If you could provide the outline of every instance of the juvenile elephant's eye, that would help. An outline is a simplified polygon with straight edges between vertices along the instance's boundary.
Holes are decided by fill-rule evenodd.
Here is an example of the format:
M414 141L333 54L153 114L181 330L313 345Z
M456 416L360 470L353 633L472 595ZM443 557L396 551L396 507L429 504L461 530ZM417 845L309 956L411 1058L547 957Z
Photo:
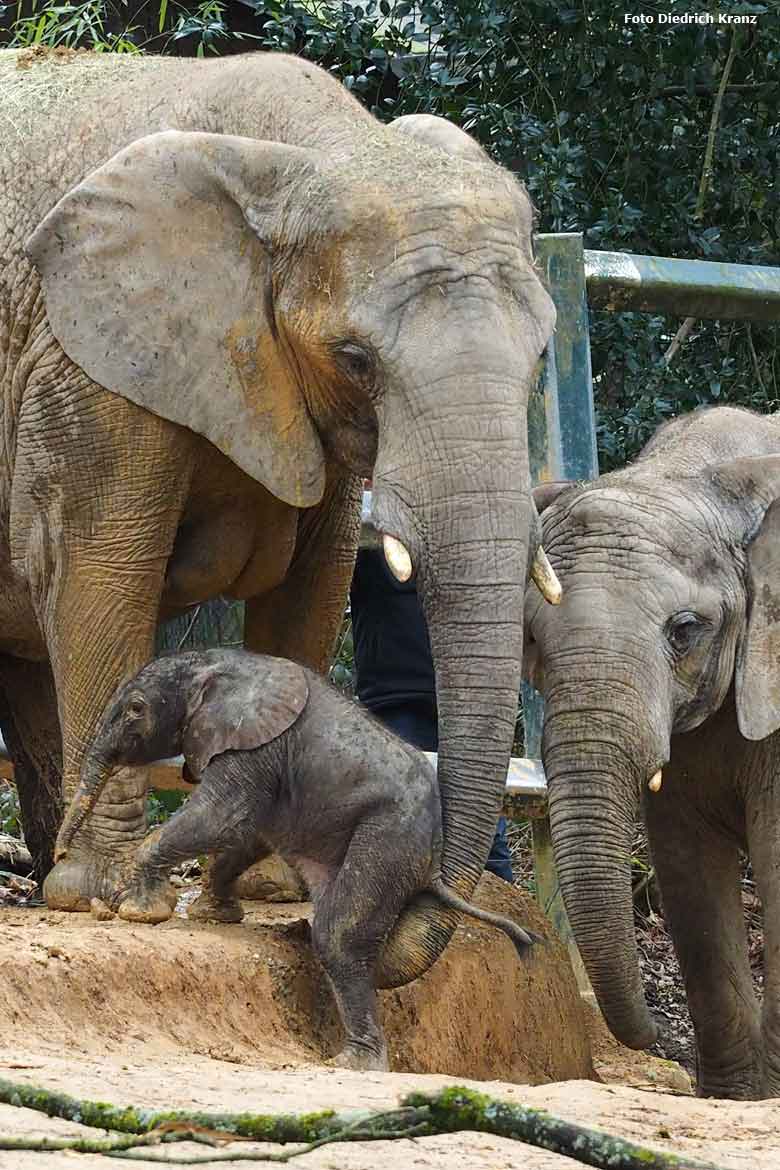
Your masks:
M683 655L691 649L708 623L705 619L696 614L689 612L683 612L672 617L667 624L666 637L673 652L677 655Z
M145 704L143 699L139 698L133 698L128 704L127 711L130 716L138 716L142 715L145 709Z
M339 342L334 347L334 355L339 366L351 381L364 387L369 386L374 381L376 369L373 355L362 346L352 342Z

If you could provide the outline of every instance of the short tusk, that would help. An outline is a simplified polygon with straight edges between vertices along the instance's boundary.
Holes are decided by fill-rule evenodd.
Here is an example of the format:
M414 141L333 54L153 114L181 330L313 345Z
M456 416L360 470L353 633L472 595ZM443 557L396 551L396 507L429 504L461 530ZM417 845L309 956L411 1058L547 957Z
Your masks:
M657 793L661 790L662 784L662 771L660 768L648 782L648 787L651 792Z
M556 605L560 604L562 596L562 588L542 546L540 545L535 556L531 571L531 577L542 595L549 604Z
M387 563L396 579L401 582L406 582L410 580L413 570L411 558L409 553L401 541L386 533L383 537L383 548Z

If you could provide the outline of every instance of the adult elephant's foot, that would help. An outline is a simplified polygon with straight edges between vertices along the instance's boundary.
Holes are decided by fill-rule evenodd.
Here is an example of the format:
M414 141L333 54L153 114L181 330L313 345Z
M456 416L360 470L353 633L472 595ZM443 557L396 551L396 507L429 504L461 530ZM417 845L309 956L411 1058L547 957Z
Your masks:
M382 1050L378 1052L355 1044L348 1044L329 1062L332 1066L360 1071L379 1071L384 1072L389 1071L389 1067L386 1048L383 1046Z
M139 923L156 924L166 921L172 916L176 902L176 893L169 884L148 890L132 890L121 902L118 909L118 915L122 920Z
M67 844L67 852L46 877L42 893L49 908L73 912L89 912L92 899L98 899L114 910L128 887L139 848L144 840L147 828L146 809L146 769L120 768L108 781L93 812Z
M97 899L109 906L115 906L124 883L125 872L123 865L99 857L83 858L69 854L65 859L57 863L47 876L43 885L43 896L49 908L61 911L90 913L92 899Z
M238 898L224 899L218 899L205 890L188 908L187 913L188 918L196 920L227 923L237 923L242 921L244 913Z
M257 863L241 874L236 883L236 892L239 899L278 903L287 902L298 902L308 900L308 892L300 876L280 857L273 855Z

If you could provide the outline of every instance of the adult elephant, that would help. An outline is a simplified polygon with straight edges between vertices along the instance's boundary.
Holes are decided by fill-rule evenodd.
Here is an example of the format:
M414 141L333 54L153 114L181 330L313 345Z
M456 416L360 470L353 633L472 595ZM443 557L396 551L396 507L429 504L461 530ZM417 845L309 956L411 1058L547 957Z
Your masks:
M666 917L682 967L698 1050L698 1087L700 1094L746 1098L780 1093L780 418L724 407L704 409L664 425L632 466L585 485L550 485L537 490L547 547L564 589L560 610L545 612L529 594L526 611L530 673L546 697L543 753L550 789L550 812L556 863L568 913L600 1006L615 1036L632 1047L647 1047L655 1037L638 970L632 912L630 854L635 814L642 803ZM764 908L765 970L763 1010L759 1011L751 980L740 893L739 848L748 849Z
M32 707L56 693L66 794L77 782L85 746L110 693L151 656L157 620L219 593L246 599L246 645L324 668L341 618L358 536L360 477L373 472L374 520L393 541L399 572L417 570L436 664L441 733L440 778L444 808L444 879L469 897L488 852L505 777L521 670L522 596L539 533L529 489L525 405L532 374L553 326L554 309L533 268L530 203L515 179L480 155L425 144L424 123L398 133L381 125L327 74L301 59L261 53L215 61L4 53L0 58L4 99L0 308L3 431L0 636L4 648L3 684L17 743L32 742ZM45 882L49 906L83 910L94 895L111 901L145 828L145 772L125 769L114 778L92 820ZM434 909L415 905L382 974L387 984L424 971L450 937L454 919Z

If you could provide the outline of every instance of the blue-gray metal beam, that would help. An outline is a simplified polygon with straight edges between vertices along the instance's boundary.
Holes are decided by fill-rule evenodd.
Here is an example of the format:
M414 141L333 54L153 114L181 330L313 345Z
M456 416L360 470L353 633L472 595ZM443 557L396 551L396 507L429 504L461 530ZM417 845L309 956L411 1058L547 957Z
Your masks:
M560 459L556 472L557 478L576 479L592 479L598 475L596 436L591 374L588 307L585 279L583 240L580 234L543 234L536 237L535 248L547 287L556 305L557 320L554 338L554 356L561 444Z
M556 328L547 355L541 386L542 402L539 389L531 395L529 406L529 450L533 483L562 479L592 479L598 475L595 419L592 389L588 310L585 281L583 240L580 234L539 234L535 241L536 256L557 312ZM540 758L543 715L542 699L529 687L523 686L523 705L526 755L533 758Z
M710 319L745 319L775 322L780 321L780 268L650 256L625 253L587 250L584 254L588 301L592 307L617 311L641 311Z

